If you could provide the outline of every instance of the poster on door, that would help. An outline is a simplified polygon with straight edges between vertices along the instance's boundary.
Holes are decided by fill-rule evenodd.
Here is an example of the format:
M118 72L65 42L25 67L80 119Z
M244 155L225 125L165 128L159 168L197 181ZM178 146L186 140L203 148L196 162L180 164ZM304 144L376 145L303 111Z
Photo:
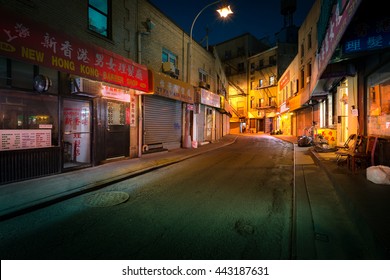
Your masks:
M64 136L65 146L69 149L67 152L72 162L90 162L90 141L91 143L90 134L90 106L88 102L72 101L67 100L64 101L63 114Z

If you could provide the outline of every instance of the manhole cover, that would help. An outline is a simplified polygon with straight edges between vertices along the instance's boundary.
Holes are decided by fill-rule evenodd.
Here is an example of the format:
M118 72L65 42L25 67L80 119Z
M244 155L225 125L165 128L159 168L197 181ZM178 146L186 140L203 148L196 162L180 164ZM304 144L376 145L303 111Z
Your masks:
M91 207L107 207L116 205L124 202L128 200L129 199L129 195L127 193L118 191L110 191L108 192L100 192L93 194L90 195L85 198L85 204Z

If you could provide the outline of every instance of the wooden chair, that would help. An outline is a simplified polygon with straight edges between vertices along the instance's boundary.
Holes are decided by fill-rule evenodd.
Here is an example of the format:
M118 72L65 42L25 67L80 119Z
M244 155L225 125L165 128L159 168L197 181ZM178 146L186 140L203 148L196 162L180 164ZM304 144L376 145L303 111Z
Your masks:
M378 137L374 136L368 136L362 141L363 145L362 144L362 149L356 149L352 152L348 154L347 163L352 172L355 173L358 166L358 164L362 167L366 167L375 165L374 159L376 144L377 146Z
M337 164L340 165L346 161L349 154L355 150L358 139L357 135L355 134L351 134L346 141L343 146L336 147L339 149L335 152L336 156ZM361 137L359 134L359 139L360 141Z

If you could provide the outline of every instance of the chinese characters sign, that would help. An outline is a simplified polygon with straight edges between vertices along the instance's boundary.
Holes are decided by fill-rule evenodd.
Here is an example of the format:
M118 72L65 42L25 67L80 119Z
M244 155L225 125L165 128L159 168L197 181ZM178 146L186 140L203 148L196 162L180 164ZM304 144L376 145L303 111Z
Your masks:
M30 63L44 66L90 79L103 81L131 88L142 91L149 92L149 81L147 68L130 60L96 46L85 44L64 34L51 30L47 27L41 27L34 23L24 18L20 18L10 15L7 12L1 11L0 23L1 27L0 34L0 55L17 59L23 60Z
M352 32L348 32L350 36L344 40L343 47L343 52L347 54L380 49L390 47L390 19L387 17L378 18L376 17L370 20L364 21L360 21L351 25L348 29Z
M194 103L194 89L191 85L176 79L174 79L164 74L159 73L152 70L154 82L154 94L158 95L177 100L188 103Z
M338 5L334 5L334 10L330 19L329 20L329 25L325 35L324 41L322 43L318 57L318 76L320 77L327 65L347 27L352 18L356 11L362 0L349 0L345 7L341 13L342 6Z
M221 106L221 99L219 95L206 90L202 88L200 90L199 88L200 99L200 103L203 104L211 106L216 108L220 108Z

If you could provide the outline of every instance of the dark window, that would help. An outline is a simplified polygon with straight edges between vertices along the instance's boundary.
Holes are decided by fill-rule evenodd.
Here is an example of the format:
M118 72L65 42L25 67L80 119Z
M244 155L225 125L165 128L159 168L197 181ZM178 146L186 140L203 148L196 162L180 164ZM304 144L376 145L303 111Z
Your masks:
M240 56L245 56L245 48L243 47L238 47L237 50L237 55Z
M276 55L273 55L269 57L269 65L276 65Z
M231 67L230 66L226 66L225 69L225 74L227 75L231 75Z
M264 66L264 61L265 60L261 59L259 61L259 68L265 67Z
M226 50L225 53L225 59L229 59L233 56L231 54L231 50Z
M244 63L238 63L237 68L238 66L238 72L240 73L244 73L245 72Z
M88 0L88 5L89 29L97 33L102 36L109 38L111 36L110 27L110 0Z

